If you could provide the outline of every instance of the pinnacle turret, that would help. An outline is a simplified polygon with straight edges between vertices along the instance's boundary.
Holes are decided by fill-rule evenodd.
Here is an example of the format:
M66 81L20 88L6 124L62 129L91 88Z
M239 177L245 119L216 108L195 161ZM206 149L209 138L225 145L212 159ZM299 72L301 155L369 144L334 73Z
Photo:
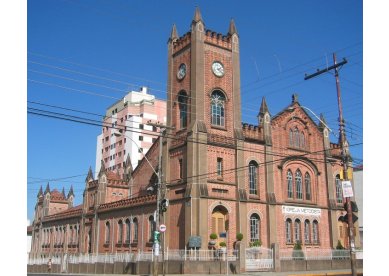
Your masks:
M43 195L42 185L41 184L39 191L37 195L38 198Z
M258 116L261 115L265 114L266 112L269 113L269 110L264 96L262 99L262 100Z
M319 128L321 129L325 129L323 128L327 127L327 123L325 119L323 114L321 112L320 117Z
M231 19L228 32L229 35L238 34L237 29L236 27L233 19Z
M106 170L105 165L102 159L101 161L101 165L100 170L98 176L99 177L104 173L105 173Z
M73 196L74 198L73 186L71 185L70 189L67 196L67 198L68 200L70 196Z
M50 188L49 183L48 181L44 194L50 193Z
M196 23L200 21L203 21L202 18L199 7L196 7L195 13L193 19L192 23Z
M86 179L85 180L87 183L91 178L93 180L94 179L92 169L90 166L88 172ZM102 161L102 165L103 167L103 163Z
M179 38L176 26L174 23L173 25L170 38L173 42L174 41Z

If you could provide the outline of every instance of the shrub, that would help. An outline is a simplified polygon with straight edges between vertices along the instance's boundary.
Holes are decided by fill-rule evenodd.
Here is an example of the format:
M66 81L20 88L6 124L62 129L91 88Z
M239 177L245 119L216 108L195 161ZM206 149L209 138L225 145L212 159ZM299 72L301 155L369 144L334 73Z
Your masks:
M222 247L226 247L226 243L223 241L218 244Z
M236 238L239 242L240 241L243 239L243 234L241 233L237 233Z
M252 242L249 244L251 248L252 247L260 247L262 244L261 240L257 240L257 241Z
M339 239L336 247L337 250L341 250L345 249L341 243L341 242Z
M294 246L292 255L293 259L304 259L304 251L303 253L301 243L302 242L298 241L297 242Z
M215 233L211 233L210 235L210 239L217 239L217 234Z

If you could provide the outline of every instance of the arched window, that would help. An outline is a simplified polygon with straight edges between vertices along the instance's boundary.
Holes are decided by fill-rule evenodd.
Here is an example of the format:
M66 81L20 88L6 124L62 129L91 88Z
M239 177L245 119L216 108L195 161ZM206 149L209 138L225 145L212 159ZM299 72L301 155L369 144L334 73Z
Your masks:
M58 237L59 237L58 233L58 229L56 226L54 234L54 244L58 244Z
M261 240L260 239L260 218L258 214L252 214L250 217L250 241L252 242Z
M68 243L71 244L72 244L73 240L73 226L70 226L69 236Z
M149 218L149 240L152 241L153 241L154 233L155 230L156 232L156 224L154 220L154 218L155 217L151 216Z
M305 147L305 137L303 132L301 132L300 135L300 143L299 147L302 149L306 148Z
M289 169L287 172L287 190L288 198L293 198L293 180L292 173Z
M180 122L180 128L184 128L187 127L188 117L187 119L188 109L188 97L185 91L181 91L178 97Z
M285 223L285 229L286 239L286 243L290 244L291 242L292 244L292 220L289 218L288 218Z
M137 242L138 240L138 222L137 218L134 218L133 221L133 232L134 230L133 237L133 242Z
M343 199L342 188L341 184L340 175L338 175L340 174L336 175L335 181L336 191L336 199L337 203L343 203Z
M305 199L307 200L311 200L311 181L310 174L307 172L305 175L305 179L304 177L305 183Z
M61 244L64 244L65 242L66 232L65 225L62 230L63 232L62 233L62 237Z
M122 220L119 220L118 223L118 234L117 241L118 243L122 243L123 231L123 224Z
M295 242L296 242L300 241L301 243L301 223L299 219L296 219L294 225L294 238Z
M255 161L251 161L249 164L249 193L252 194L258 194L257 188L258 178L257 173L258 169L258 165Z
M110 223L107 221L105 225L105 242L107 245L110 241Z
M289 132L289 146L293 147L294 145L294 133L292 129L290 129Z
M318 221L314 220L313 222L312 233L312 240L314 244L318 244L319 242L319 236Z
M125 222L126 226L126 237L125 241L126 243L130 243L130 237L131 229L130 220L128 219L127 218Z
M310 222L309 220L305 220L304 225L304 238L305 244L310 244L311 240L310 226Z
M301 171L299 170L297 170L295 175L296 191L296 197L297 199L301 199L303 198L302 183L302 178Z
M212 93L211 98L211 124L213 125L220 126L224 126L225 124L225 101L226 99L223 93L219 90L216 90Z
M299 142L300 138L299 140L300 136L299 131L297 128L297 126L294 130L294 146L297 148L299 148L300 144Z

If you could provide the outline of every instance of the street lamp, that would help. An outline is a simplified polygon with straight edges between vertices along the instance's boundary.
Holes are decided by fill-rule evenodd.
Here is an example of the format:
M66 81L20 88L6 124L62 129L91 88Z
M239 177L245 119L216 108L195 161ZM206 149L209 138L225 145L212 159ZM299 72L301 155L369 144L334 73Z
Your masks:
M170 127L163 125L159 123L152 123L148 121L147 125L160 128L159 135L160 140L159 145L159 157L158 174L155 170L146 156L142 151L144 157L152 169L155 174L158 178L157 191L157 206L155 218L156 226L154 233L154 242L153 246L154 250L153 271L153 275L156 276L158 275L158 262L157 258L159 255L159 245L158 236L160 235L159 230L159 219L160 207L161 197L162 175L162 150L163 144L162 137L164 137L166 129L174 129L174 127ZM135 144L139 151L141 151L141 149L133 139L121 133L114 132L114 136L119 136L123 135L129 139ZM164 264L164 248L162 248L162 258ZM164 275L164 268L163 273Z
M139 152L142 152L143 155L146 160L152 169L154 173L158 176L158 173L157 173L152 165L146 156L143 152L143 151L132 138L124 134L120 133L119 133L115 131L114 133L113 133L115 137L118 137L122 136L127 138L131 140L138 149Z
M153 260L154 266L153 273L154 275L158 275L158 265L157 258L159 255L159 243L157 237L159 233L158 230L159 226L160 198L161 176L162 144L162 138L160 141L159 165L159 169L157 173L151 163L141 149L133 139L126 135L122 133L114 132L115 137L123 136L131 140L135 145L138 149L140 153L141 152L153 171L153 173L157 176L158 180L157 187L157 201L156 199L157 207L155 217L155 222L154 241L153 245L154 253L154 262Z

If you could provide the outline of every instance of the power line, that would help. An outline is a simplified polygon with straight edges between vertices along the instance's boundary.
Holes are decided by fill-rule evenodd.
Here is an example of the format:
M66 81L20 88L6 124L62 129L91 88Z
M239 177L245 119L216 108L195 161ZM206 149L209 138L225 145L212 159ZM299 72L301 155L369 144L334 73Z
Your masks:
M269 155L281 157L283 158L279 159L271 161L272 162L276 162L282 160L287 157L300 157L326 151L327 150L319 150L321 151L314 152L310 152L300 155L282 154L266 153ZM93 125L97 125L95 124L82 121L79 121L73 118L61 118L54 115L46 114L40 114L32 111L28 111L28 113L55 118L59 119L70 120L68 121L79 122ZM257 151L252 151L245 149L241 149L242 151L260 153L265 154L265 152ZM317 159L311 158L311 160L324 163L326 161L321 161L321 159ZM188 142L203 144L208 144L195 141L190 141L188 138L187 141ZM243 168L247 168L247 166L242 166L244 167L236 168L235 168L231 170ZM207 175L211 174L215 174L218 172L214 172L210 173L207 173ZM167 138L172 139L176 139L178 138L172 137L168 137ZM364 143L361 143L357 144L351 146L360 145ZM114 127L110 127L114 129L116 128ZM194 177L199 177L197 176L191 176ZM158 136L160 135L155 135ZM263 164L265 163L260 163Z
M66 120L74 122L82 123L97 126L101 126L99 122L95 120L61 113L54 112L31 108L28 108L31 110L27 112L34 115L39 115L52 118ZM118 124L115 126L110 125L106 125L105 126L103 122L103 127L109 127L107 128L122 130L120 127L124 127L126 126ZM262 151L257 151L245 149L243 151L254 153L260 153L262 154L266 152ZM207 145L208 144L204 142L192 141L186 138L185 141L195 143ZM182 139L175 136L165 136L170 139L181 141ZM160 137L160 134L150 133L148 134L152 136ZM128 130L126 131L138 133L143 133L142 131ZM288 156L286 155L277 154L271 153L273 154L266 153L275 156ZM140 130L139 128L133 127L126 127L132 129ZM237 141L237 138L231 138L231 141ZM66 117L60 117L64 115ZM45 113L38 113L43 112Z

